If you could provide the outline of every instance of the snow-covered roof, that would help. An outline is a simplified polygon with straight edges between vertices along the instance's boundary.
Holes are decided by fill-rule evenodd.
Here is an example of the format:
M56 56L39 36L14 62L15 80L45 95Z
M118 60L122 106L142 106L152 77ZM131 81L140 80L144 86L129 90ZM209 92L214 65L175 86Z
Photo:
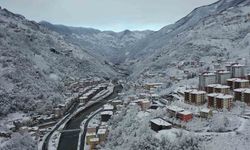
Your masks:
M249 82L249 80L243 79L237 79L235 80L234 81L234 82L238 82L242 83L245 82Z
M225 88L230 88L230 86L218 84L211 84L206 87L220 88L222 89Z
M107 130L108 129L98 129L97 135L98 134L106 134Z
M188 89L190 90L186 90L185 92L193 94L206 94L206 92L204 91L200 91L196 89Z
M172 111L179 112L184 111L184 109L176 106L168 106L167 109Z
M231 95L223 94L221 93L217 95L216 98L223 99L230 99L234 97Z
M235 89L234 92L239 92L250 93L250 88L238 88L240 89Z
M221 99L225 99L225 100L233 98L233 96L231 95L220 93L211 93L206 96L211 97L213 97Z
M110 104L105 104L103 107L104 110L113 110L114 108L114 106Z
M232 67L245 67L245 65L239 64L236 64L232 65Z
M221 85L219 84L211 84L207 85L207 87L215 87Z
M201 112L208 113L212 110L207 108L206 108L203 108L199 111Z
M184 115L189 115L193 113L190 112L185 110L177 113Z
M111 111L105 111L101 112L101 115L113 115L113 112Z
M221 74L230 74L232 72L225 70L219 70L218 73Z
M90 142L99 142L99 138L92 138L91 137Z
M227 79L227 81L233 81L239 78L229 78L231 79Z
M171 126L173 125L169 123L161 118L157 118L150 120L152 123L163 126Z
M213 72L205 72L200 75L207 76L214 76L216 74Z
M196 91L192 91L191 94L206 94L206 92L205 91L201 91L195 90Z
M86 136L90 136L95 135L97 134L94 132L88 132L87 131Z

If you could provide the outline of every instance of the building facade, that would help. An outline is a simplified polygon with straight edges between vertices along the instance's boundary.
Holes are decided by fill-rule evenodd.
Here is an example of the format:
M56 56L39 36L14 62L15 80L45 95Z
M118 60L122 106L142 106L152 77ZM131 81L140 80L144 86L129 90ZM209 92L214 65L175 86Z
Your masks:
M201 105L205 103L206 102L205 98L206 92L204 91L192 90L188 90L186 91L185 92L185 96L184 101L187 103L198 105Z
M223 109L230 109L232 105L233 97L232 95L227 95L220 93L212 93L207 95L208 103L208 108Z
M212 72L204 72L206 73L201 73L203 74L199 75L199 89L201 90L205 90L205 87L210 84L215 84L217 82L216 79L216 74Z

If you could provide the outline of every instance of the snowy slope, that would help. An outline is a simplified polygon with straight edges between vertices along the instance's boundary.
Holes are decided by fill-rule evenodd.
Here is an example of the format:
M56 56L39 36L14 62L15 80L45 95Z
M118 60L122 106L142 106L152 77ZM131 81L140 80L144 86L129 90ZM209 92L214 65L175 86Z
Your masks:
M20 110L25 111L40 109L43 104L43 108L50 109L53 103L57 103L63 100L63 91L64 89L63 80L69 77L78 78L90 76L113 77L117 74L112 67L108 65L104 58L97 58L78 46L67 43L59 34L52 32L41 26L35 22L26 20L23 16L12 13L5 9L0 9L0 85L0 115Z
M89 53L91 53L94 55L98 55L105 56L109 60L114 63L119 63L123 62L126 57L130 52L130 49L125 48L130 47L137 43L139 40L144 38L154 32L149 30L143 31L134 31L126 30L121 32L105 31L96 30L96 29L77 27L70 27L62 25L54 25L48 22L43 21L39 23L43 26L60 34L64 37L65 40L73 44L78 45L85 49L89 50Z
M195 9L188 15L175 23L175 24L167 26L144 39L138 42L134 47L130 47L134 53L132 53L128 60L132 60L135 62L131 69L135 76L146 70L157 70L155 69L163 70L168 68L172 65L181 61L197 60L198 61L205 61L209 63L221 57L224 59L235 60L239 58L249 58L249 47L250 11L250 0L222 0L213 4Z

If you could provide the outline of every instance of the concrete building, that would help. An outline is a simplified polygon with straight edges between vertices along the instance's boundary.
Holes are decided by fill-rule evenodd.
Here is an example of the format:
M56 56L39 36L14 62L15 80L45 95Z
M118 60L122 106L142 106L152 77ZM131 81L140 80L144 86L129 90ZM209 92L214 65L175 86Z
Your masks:
M230 79L231 77L231 72L229 71L221 70L217 70L216 73L216 80L218 84L226 85L227 83L227 79Z
M151 129L157 132L161 130L170 129L172 128L172 124L170 124L170 123L166 121L161 118L157 118L150 120L151 128Z
M205 90L205 87L210 84L215 84L216 82L216 74L212 72L205 72L206 73L202 73L200 76L199 74L199 89L201 90Z
M97 135L99 139L100 142L104 142L106 139L108 134L108 130L106 129L98 129Z
M241 101L247 103L247 105L250 105L250 89L248 88L241 88L239 89L235 89L234 92L234 99L237 101Z
M181 120L181 121L185 121L186 122L192 120L193 115L192 114L191 112L187 111L182 111L177 113L177 118Z
M212 115L212 110L207 108L204 108L200 110L200 117L205 118L210 118L213 114Z
M243 65L239 64L236 64L232 65L232 78L243 78L244 80L245 76L245 68L247 68Z
M233 96L231 95L227 95L220 93L212 93L207 95L208 101L208 108L223 109L230 109L231 107L231 105L233 100Z
M199 91L195 89L191 90L189 90L185 91L185 96L184 101L187 103L198 105L201 105L205 103L206 102L205 98L206 92L204 91Z
M205 91L208 93L218 93L229 94L230 90L230 86L218 84L211 84L205 87Z

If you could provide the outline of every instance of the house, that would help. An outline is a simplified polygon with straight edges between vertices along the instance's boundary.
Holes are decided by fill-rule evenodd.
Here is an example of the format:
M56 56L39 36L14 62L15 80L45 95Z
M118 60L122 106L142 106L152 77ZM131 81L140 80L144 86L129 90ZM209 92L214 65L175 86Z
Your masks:
M231 77L231 72L229 71L221 70L217 70L216 73L216 79L218 84L226 85L227 83L227 79L230 79Z
M213 114L212 115L212 110L207 108L204 108L200 110L200 117L204 118L208 118L212 116Z
M199 75L199 89L201 90L205 90L205 87L210 84L215 84L216 82L216 74L213 72L205 72Z
M182 112L178 112L176 117L182 121L186 121L185 122L192 120L193 116L191 112L187 111L180 111Z
M150 120L151 128L151 129L157 132L161 130L170 129L172 128L172 124L169 123L161 118L157 118Z
M99 138L91 138L89 142L90 148L90 150L95 150L97 145L101 143L100 142Z
M107 129L98 129L97 134L98 139L99 138L100 143L105 141L107 137L108 133Z
M206 92L204 91L199 91L195 89L193 90L186 90L185 92L185 96L184 101L187 103L198 105L204 104L205 102L205 98Z
M250 104L250 89L248 88L241 88L239 89L235 89L234 92L234 96L235 100L244 102L248 104L249 106Z
M207 86L206 85L206 89L205 87L207 93L218 93L229 94L230 90L230 86L218 84L211 84Z
M140 106L142 111L145 111L150 108L151 102L147 99L141 99L139 100L138 101L138 102Z
M106 122L110 119L113 114L113 112L111 111L104 111L102 112L101 113L101 120L102 122Z
M185 110L181 108L176 106L170 106L166 108L168 109L167 110L170 116L172 117L176 117L177 113Z
M151 94L150 97L151 100L159 100L160 96L157 94Z
M225 94L219 93L212 93L207 95L208 101L208 108L223 109L230 109L232 104L233 98L233 97L234 96Z

